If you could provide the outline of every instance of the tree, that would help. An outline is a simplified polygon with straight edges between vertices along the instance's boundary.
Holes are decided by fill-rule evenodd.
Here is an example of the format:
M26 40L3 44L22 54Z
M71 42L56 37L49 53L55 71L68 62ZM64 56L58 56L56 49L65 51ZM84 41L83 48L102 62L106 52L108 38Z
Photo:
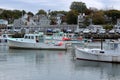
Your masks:
M42 14L47 15L47 12L44 10L42 9L38 11L37 14L38 15Z
M82 2L72 2L71 6L70 7L71 10L74 10L78 12L79 13L85 13L85 12L87 9L86 4Z
M98 11L96 8L92 7L91 7L85 11L86 16L87 15L90 15Z
M107 24L103 26L104 29L109 30L113 29L113 25Z
M31 12L29 12L26 14L33 16L35 15Z
M115 23L116 23L118 18L120 18L120 11L118 10L107 10L109 11L105 11L105 13L107 16L112 18L112 22Z
M66 20L68 24L77 24L77 20L78 12L74 10L71 11L70 10L66 16Z
M93 23L96 24L104 24L105 23L104 12L103 11L99 11L95 13L94 12L92 19L93 17Z
M3 12L0 14L0 18L3 19L8 20L8 23L13 23L14 19L17 19L21 17L23 13L24 15L26 13L23 9L22 11L18 10L4 10L3 8Z
M26 14L26 11L24 10L20 11L22 12L22 15Z
M60 13L61 14L67 15L66 14L68 13L65 11L51 11L50 14L51 16L55 16Z

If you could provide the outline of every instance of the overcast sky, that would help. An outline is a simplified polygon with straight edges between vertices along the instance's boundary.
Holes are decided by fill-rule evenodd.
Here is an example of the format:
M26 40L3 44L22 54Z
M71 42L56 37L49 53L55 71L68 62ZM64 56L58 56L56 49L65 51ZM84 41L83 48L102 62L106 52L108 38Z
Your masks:
M60 10L69 11L69 8L72 2L75 1L79 1L79 2L81 1L85 3L88 8L90 7L94 7L98 9L107 9L111 8L120 10L120 0L0 0L0 8L9 9L13 9L11 10L16 9L28 11L30 11L34 13L35 13L39 10L42 9L46 11L50 9L51 11L54 10L52 11L56 10Z

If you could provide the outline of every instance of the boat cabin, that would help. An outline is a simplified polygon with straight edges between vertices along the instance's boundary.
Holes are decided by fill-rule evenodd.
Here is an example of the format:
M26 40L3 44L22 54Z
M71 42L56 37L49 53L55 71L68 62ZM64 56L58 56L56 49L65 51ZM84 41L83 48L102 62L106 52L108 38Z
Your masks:
M61 38L63 40L72 40L70 39L75 38L75 34L71 33L57 32L59 33L54 33L53 36L56 40L56 38Z
M40 34L26 34L24 35L24 39L27 39L29 41L42 42L44 42L44 34L42 33L38 33Z

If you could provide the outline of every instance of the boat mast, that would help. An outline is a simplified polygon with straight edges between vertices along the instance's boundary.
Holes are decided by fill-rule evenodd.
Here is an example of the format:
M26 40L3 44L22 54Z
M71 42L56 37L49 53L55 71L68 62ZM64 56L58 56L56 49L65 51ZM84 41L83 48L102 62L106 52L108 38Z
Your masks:
M103 40L101 35L101 51L103 48Z

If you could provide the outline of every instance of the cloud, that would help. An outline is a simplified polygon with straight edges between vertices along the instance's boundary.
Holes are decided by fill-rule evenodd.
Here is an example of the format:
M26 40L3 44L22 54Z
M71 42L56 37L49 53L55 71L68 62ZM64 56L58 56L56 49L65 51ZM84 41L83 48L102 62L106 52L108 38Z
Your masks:
M47 9L56 10L68 10L69 9L68 5L69 7L68 3L65 2L68 0L11 0L13 1L20 4L23 3L21 4L26 4L19 7L27 6L26 7L30 6L32 8L42 9L49 10ZM14 5L15 5L15 4L14 3ZM18 6L18 5L17 4L17 6Z
M104 7L104 5L101 0L83 0L86 4L88 7L98 7L96 8L100 9Z
M11 0L13 1L25 3L34 3L32 4L37 3L44 3L49 1L46 0Z
M48 9L55 10L64 10L68 11L70 8L71 3L74 1L74 0L0 0L0 7L2 8L13 9L17 9L24 10L22 9L29 11L36 12L40 9L43 9L47 11ZM120 5L120 0L75 0L76 1L80 2L81 1L85 3L88 8L90 7L94 7L100 9L102 9L112 7L115 9L120 9L119 3Z
M108 1L111 2L107 5L111 5L108 7L113 7L111 8L120 10L120 0L112 0Z

